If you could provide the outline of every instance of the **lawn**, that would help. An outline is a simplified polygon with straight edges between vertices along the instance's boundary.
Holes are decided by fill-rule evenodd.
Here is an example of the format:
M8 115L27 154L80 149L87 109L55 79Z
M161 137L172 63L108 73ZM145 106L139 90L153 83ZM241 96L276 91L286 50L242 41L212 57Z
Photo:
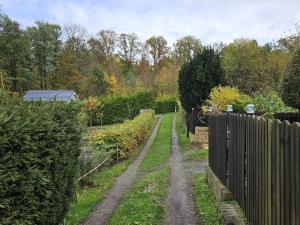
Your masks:
M167 114L163 119L157 135L153 144L150 150L141 164L139 170L143 176L134 184L132 189L127 194L120 204L109 223L111 225L117 225L140 224L150 225L163 224L165 213L164 201L167 195L169 180L169 172L170 170L167 164L171 154L172 119L174 114Z
M141 164L139 169L144 172L148 172L153 170L159 166L165 163L169 160L171 153L171 147L172 137L171 139L172 131L172 119L174 114L173 113L169 114L168 114L164 117L155 140L149 152L142 163Z
M166 197L168 188L169 180L169 168L165 168L160 170L149 173L139 180L128 193L126 197L120 204L118 208L111 219L108 224L111 225L126 225L133 224L154 225L163 224L165 213L163 202Z
M184 118L184 114L183 116L182 111L179 111L176 115L176 129L180 146L180 151L182 152L186 152L184 151L188 150L189 144L189 139L187 137L185 125L186 127L186 124Z
M198 161L203 160L207 160L208 158L208 149L191 148L190 150L185 152L184 157L185 160L196 160Z

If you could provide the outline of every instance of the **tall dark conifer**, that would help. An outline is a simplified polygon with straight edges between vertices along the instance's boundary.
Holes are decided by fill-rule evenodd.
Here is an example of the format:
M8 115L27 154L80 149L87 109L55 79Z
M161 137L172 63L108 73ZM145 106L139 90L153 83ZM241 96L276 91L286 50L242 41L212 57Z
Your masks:
M191 111L192 108L199 106L207 99L212 88L222 83L224 75L221 65L220 55L214 51L214 49L210 47L206 47L202 52L198 54L192 59L188 62L183 65L179 74L179 90L180 100L183 107L186 111Z

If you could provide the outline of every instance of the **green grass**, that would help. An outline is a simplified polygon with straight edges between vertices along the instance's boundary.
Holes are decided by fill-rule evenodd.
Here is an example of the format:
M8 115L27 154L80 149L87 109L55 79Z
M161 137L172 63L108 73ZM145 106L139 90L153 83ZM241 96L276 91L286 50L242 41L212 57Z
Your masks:
M145 158L139 167L140 171L147 172L154 170L154 169L163 164L169 159L171 152L171 148L172 122L172 118L174 114L173 113L171 114L167 114L163 119L160 126L158 133L154 142L150 150Z
M195 189L196 205L198 212L202 221L205 225L221 225L221 216L219 207L213 193L212 192L209 186L207 185L206 180L206 173L200 173L197 178L196 181Z
M182 111L179 111L176 115L176 129L177 133L181 152L185 152L188 148L190 143L186 133L185 126L185 122L183 114L182 116Z
M102 171L95 175L94 180L95 186L82 189L77 193L77 204L72 204L66 218L66 225L75 225L87 217L99 201L103 200L106 191L110 189L113 185L117 176L118 176L125 171L132 160L127 160L115 165L108 169Z
M123 161L113 166L100 171L100 172L96 173L93 179L94 187L86 187L78 191L77 196L77 203L72 204L68 213L66 217L66 225L76 225L80 223L83 219L87 218L96 205L103 200L107 191L112 188L114 184L117 177L123 173L134 159L135 159L139 152L138 150L144 145L148 138L146 138L143 144L136 149L128 160ZM153 128L158 120L157 119L153 120ZM149 137L153 129L152 128L146 136ZM105 129L109 126L106 126L102 129Z
M185 152L184 157L185 160L204 160L208 159L208 149L203 149L195 148Z
M171 146L172 138L171 140L172 128L172 119L174 114L167 114L162 121L158 133L150 150L138 169L145 175L136 182L126 196L121 202L118 208L111 219L108 224L113 225L128 225L134 224L153 225L162 224L165 217L165 209L164 202L167 195L169 180L169 169L166 164L171 154Z
M163 202L166 197L168 188L169 180L169 168L165 168L160 170L152 172L148 174L138 181L128 193L125 199L123 199L108 224L111 225L129 225L133 224L154 225L163 224L165 213Z

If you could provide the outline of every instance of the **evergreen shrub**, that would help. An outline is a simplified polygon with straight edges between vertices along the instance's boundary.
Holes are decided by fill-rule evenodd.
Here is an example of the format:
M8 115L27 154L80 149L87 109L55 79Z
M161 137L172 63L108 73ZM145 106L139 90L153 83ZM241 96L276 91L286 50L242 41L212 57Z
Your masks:
M156 114L163 114L173 112L175 111L175 107L176 107L178 111L178 106L177 99L174 97L163 97L165 98L160 98L155 101L155 110Z
M139 92L133 95L125 96L110 96L100 99L99 108L98 110L94 110L97 114L101 114L101 119L89 119L87 120L92 121L92 125L106 125L110 124L121 123L128 119L132 119L139 114L141 109L153 108L154 102L154 97L152 92L148 91L142 91L144 92ZM99 116L93 114L93 118L98 118Z
M107 152L107 153L115 151L119 148L119 155L120 159L127 159L131 154L144 140L147 133L151 128L154 120L154 113L152 109L151 111L147 111L142 113L136 117L132 120L125 121L124 123L114 125L106 129L101 129L93 134L91 138L92 143L95 152Z
M27 225L28 224L35 224L52 225L61 224L68 210L70 202L74 196L75 180L77 178L78 164L78 157L80 154L80 143L82 131L82 126L78 119L79 107L75 104L34 102L36 103L25 103L18 101L3 100L3 94L0 93L1 104L0 109L0 176L1 180L0 191L0 224L6 225L17 224Z

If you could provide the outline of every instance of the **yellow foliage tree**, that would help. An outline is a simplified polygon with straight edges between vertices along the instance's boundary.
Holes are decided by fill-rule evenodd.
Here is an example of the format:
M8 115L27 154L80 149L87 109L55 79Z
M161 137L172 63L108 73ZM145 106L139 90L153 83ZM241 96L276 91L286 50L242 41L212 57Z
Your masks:
M175 64L169 63L168 64L162 67L158 73L155 78L155 86L156 92L158 96L168 96L177 97L178 95L178 78L179 66Z
M109 78L109 83L112 95L113 94L116 92L117 88L118 82L117 78L115 74L112 74Z
M100 120L101 122L103 115L102 108L102 104L100 100L96 97L89 97L85 99L84 98L83 104L84 102L84 106L82 108L82 112L87 114L89 124L91 127L94 123L95 122Z
M246 105L252 101L252 98L249 96L240 92L237 88L228 86L221 87L223 86L217 86L212 89L208 99L207 102L208 105L212 106L214 111L226 111L228 105L233 105L235 111L236 110L242 110Z

